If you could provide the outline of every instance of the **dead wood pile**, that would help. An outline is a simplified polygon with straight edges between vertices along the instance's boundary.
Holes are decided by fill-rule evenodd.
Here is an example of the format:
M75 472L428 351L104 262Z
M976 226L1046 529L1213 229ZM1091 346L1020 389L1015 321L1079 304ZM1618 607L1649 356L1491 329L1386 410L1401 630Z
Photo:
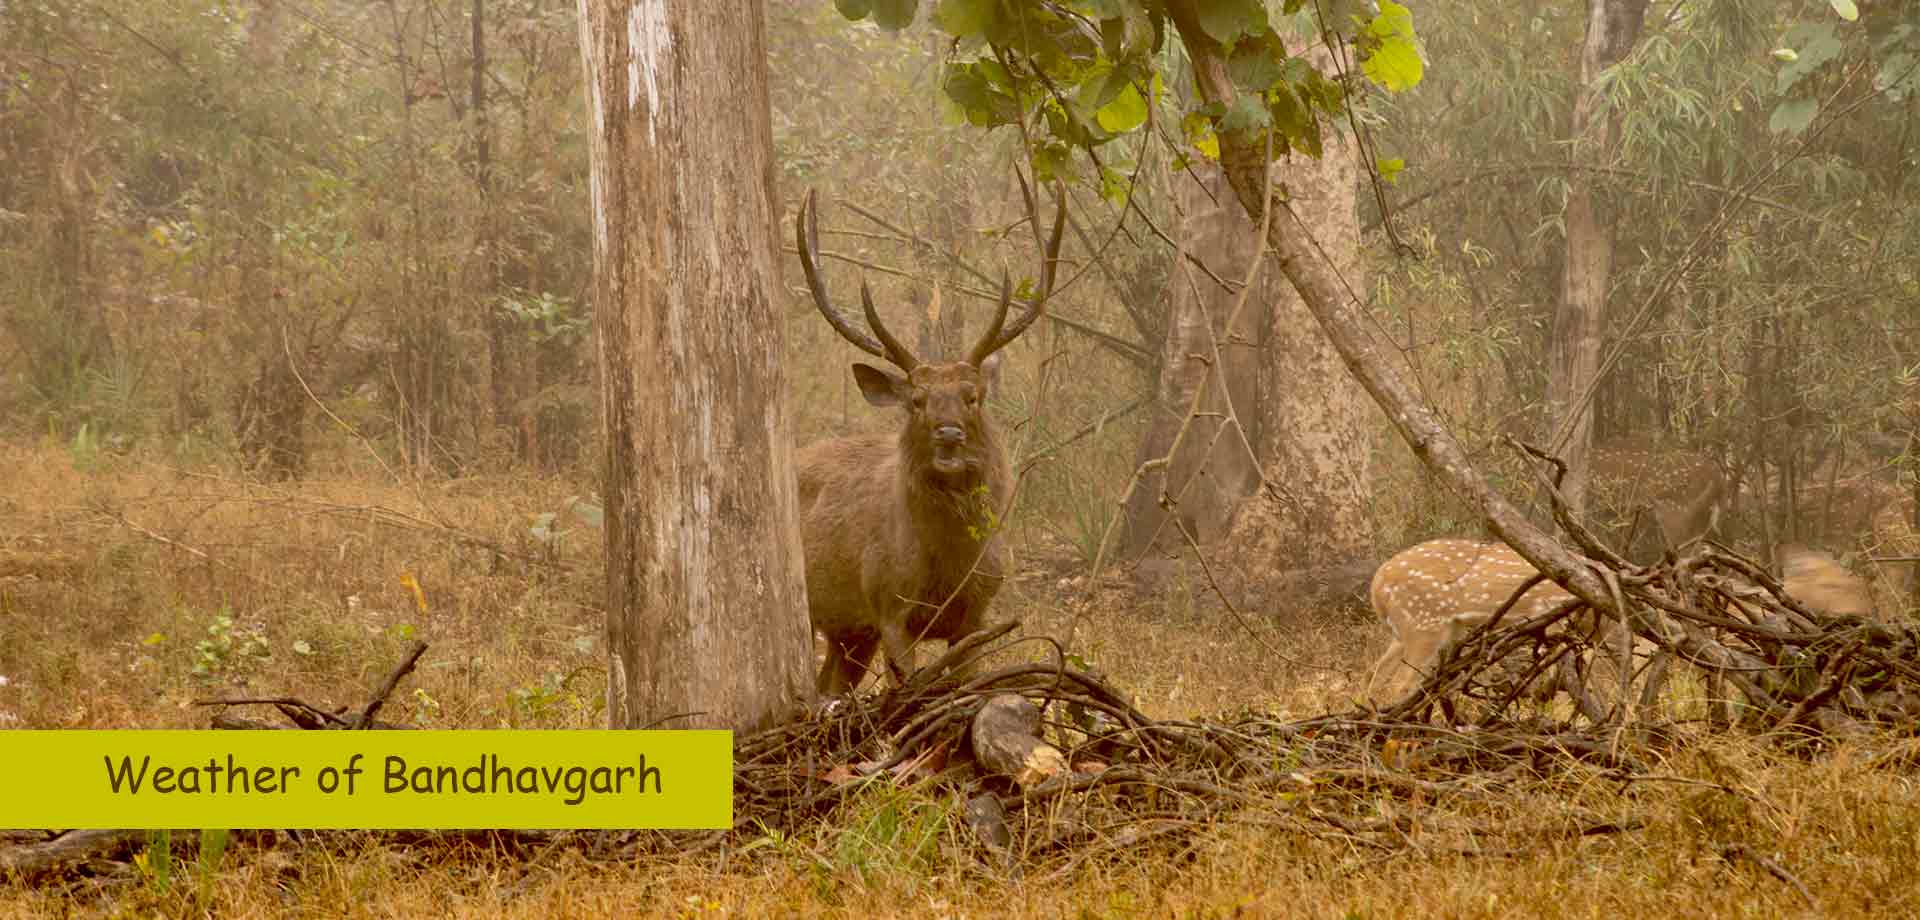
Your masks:
M1067 871L1088 859L1145 845L1185 852L1225 821L1336 840L1358 853L1388 856L1414 847L1411 815L1444 802L1498 799L1520 781L1606 778L1626 784L1649 774L1651 756L1709 732L1751 733L1808 752L1842 736L1912 732L1920 715L1920 638L1911 626L1820 615L1792 599L1759 565L1720 546L1706 545L1644 568L1588 553L1613 594L1614 619L1577 600L1535 619L1504 623L1504 612L1447 651L1425 683L1393 705L1294 719L1256 713L1194 721L1150 719L1103 676L1075 667L1064 649L1045 638L1007 638L1017 624L1007 623L961 642L898 688L831 702L806 716L736 740L734 829L693 835L640 832L487 833L488 841L548 849L571 842L588 854L620 856L735 850L757 838L802 835L878 782L950 802L956 840L1007 872ZM359 712L331 711L292 700L265 700L302 728L380 726L371 716L424 650L419 646ZM0 869L38 875L101 854L50 834L21 847L0 847ZM1554 827L1515 829L1512 833L1583 835L1632 832L1637 825L1570 809ZM1573 698L1572 706L1524 707L1524 689L1544 682ZM1041 658L984 669L980 660L1010 661L1009 647L1038 642L1048 647ZM1595 677L1627 651L1626 681ZM1691 672L1697 692L1684 700L1672 676ZM411 835L406 843L472 839L473 835ZM222 714L215 725L271 727ZM125 850L125 835L93 838Z

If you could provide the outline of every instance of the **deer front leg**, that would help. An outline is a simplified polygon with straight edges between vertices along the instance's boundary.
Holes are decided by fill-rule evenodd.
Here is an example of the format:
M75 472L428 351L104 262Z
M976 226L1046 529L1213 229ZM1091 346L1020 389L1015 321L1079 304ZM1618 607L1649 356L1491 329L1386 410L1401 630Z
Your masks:
M1397 682L1397 676L1402 665L1405 648L1401 638L1396 632L1385 652L1373 667L1366 688L1366 698L1377 706L1383 706L1398 700L1388 696L1391 689Z
M817 680L817 689L821 698L829 698L850 692L859 685L880 642L879 636L870 632L861 632L850 636L836 636L829 639L827 657Z
M914 670L913 641L908 632L906 610L894 609L882 618L879 637L886 654L889 672L895 685L903 685Z

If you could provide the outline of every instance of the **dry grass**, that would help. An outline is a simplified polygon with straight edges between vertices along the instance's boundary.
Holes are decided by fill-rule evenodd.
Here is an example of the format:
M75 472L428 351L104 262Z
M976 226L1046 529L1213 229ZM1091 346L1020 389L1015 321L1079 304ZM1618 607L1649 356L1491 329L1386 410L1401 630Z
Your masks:
M0 887L0 916L120 915L533 916L644 915L1594 917L1653 915L1782 917L1814 913L1793 882L1803 883L1823 916L1920 915L1920 805L1911 774L1915 751L1895 741L1863 742L1816 759L1789 756L1749 739L1718 738L1679 747L1655 767L1656 779L1624 783L1564 764L1431 802L1379 793L1377 819L1403 831L1408 845L1388 853L1267 820L1312 803L1282 800L1232 816L1199 837L1125 849L1077 864L1041 863L1016 880L979 858L944 791L882 788L853 797L829 822L743 850L680 859L591 860L571 847L523 854L466 844L396 847L375 835L332 835L310 844L237 842L205 889L184 881L161 893L129 872L34 888ZM598 726L604 679L597 546L590 530L551 552L528 534L534 515L558 509L579 485L521 478L406 487L356 475L272 488L111 458L82 471L64 449L0 448L0 670L0 726L42 728L188 727L205 724L190 700L216 694L273 693L341 703L363 699L414 636L433 647L382 717L441 728ZM1178 582L1151 602L1106 585L1089 593L1063 565L1072 550L1033 541L1030 568L998 612L1023 618L1028 633L1077 635L1076 650L1157 717L1182 717L1249 708L1300 716L1345 706L1383 636L1339 621L1284 630L1255 621L1258 637ZM233 620L219 645L222 612Z

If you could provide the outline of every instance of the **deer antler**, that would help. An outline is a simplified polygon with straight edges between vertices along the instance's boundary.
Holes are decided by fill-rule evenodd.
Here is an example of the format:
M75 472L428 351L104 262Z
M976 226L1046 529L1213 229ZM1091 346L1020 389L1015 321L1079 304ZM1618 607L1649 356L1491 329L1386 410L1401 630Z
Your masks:
M1010 280L1004 272L1001 297L994 317L985 333L969 354L969 362L978 366L991 355L1023 334L1044 311L1045 304L1052 291L1066 215L1066 195L1063 183L1055 182L1057 209L1050 236L1043 246L1040 284L1033 300L1029 302L1021 315L1010 326L1005 322L1012 297ZM1028 213L1028 220L1038 242L1040 233L1036 199L1023 174L1016 171Z
M879 339L856 327L850 320L831 305L818 269L817 216L814 190L809 190L796 219L796 244L811 296L817 308L840 335L858 348L910 372L921 362L885 328L873 304L868 286L862 279L861 290L863 308L868 324Z

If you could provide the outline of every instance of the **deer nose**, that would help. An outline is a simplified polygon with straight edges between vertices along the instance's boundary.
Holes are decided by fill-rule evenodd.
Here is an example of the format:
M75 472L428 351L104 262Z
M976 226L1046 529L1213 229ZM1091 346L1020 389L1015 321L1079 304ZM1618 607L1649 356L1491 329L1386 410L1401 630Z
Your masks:
M937 427L933 433L933 438L936 443L942 445L956 445L964 442L966 435L964 429L959 426L948 425Z

